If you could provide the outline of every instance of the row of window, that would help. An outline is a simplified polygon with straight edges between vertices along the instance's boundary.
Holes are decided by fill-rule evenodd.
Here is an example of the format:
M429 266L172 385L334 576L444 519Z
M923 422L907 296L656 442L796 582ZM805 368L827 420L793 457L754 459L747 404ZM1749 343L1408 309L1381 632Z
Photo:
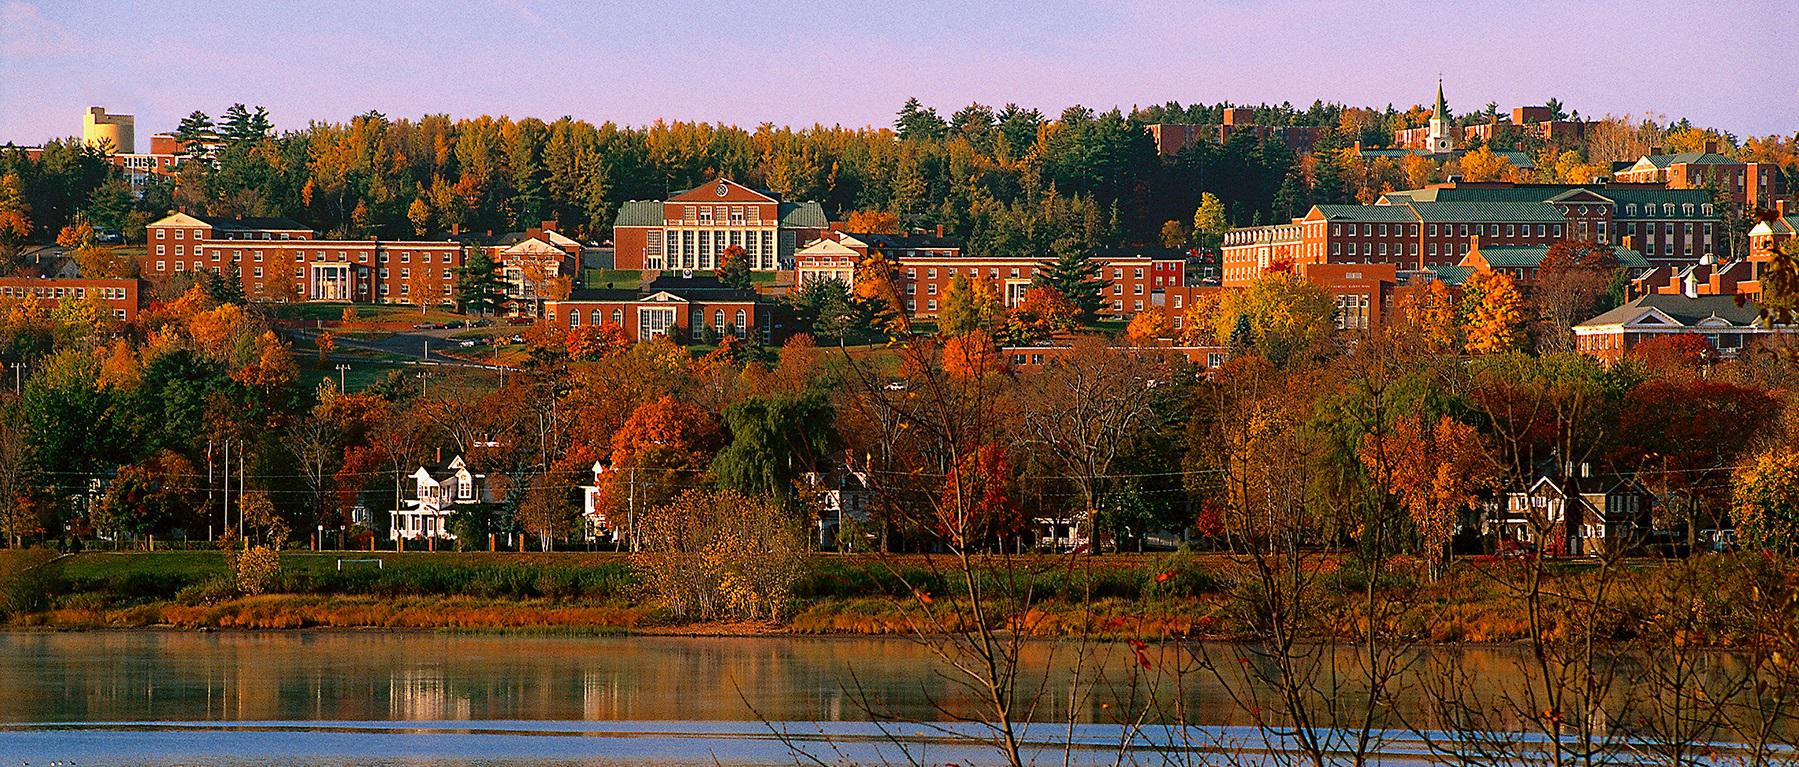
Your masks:
M0 287L0 297L19 298L60 299L71 296L79 300L88 298L88 289L84 287L66 287L34 286L32 287ZM125 300L128 292L123 288L94 288L95 295L104 300Z

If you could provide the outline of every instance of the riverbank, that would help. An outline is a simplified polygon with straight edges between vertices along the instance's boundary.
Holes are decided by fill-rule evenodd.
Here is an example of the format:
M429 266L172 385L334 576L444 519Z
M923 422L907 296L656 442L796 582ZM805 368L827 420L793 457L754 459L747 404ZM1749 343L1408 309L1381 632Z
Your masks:
M955 581L939 569L948 563L915 556L895 557L817 555L811 558L783 617L771 622L690 623L673 620L643 596L626 557L615 553L284 553L281 574L269 594L238 595L219 551L173 552L91 552L50 559L48 554L0 553L0 586L4 586L6 628L52 630L165 628L179 630L388 629L590 634L767 635L909 635L919 596L951 594ZM1241 563L1224 554L1181 554L1025 559L1035 584L1033 606L1007 628L1041 638L1082 635L1121 639L1232 639L1250 634L1255 621L1244 609L1248 577ZM1378 583L1377 593L1390 607L1385 633L1418 643L1507 643L1528 638L1529 620L1516 561L1465 559L1440 581L1427 582L1403 567ZM1715 556L1681 572L1707 621L1704 631L1710 644L1733 645L1732 623L1772 564L1758 556ZM1665 613L1674 568L1648 559L1622 568L1610 581L1616 603L1597 630L1622 639L1642 633ZM1365 579L1331 560L1316 562L1302 620L1316 638L1344 638L1360 633ZM1601 577L1589 563L1552 564L1548 591L1566 603ZM1550 612L1549 631L1566 631L1560 610Z

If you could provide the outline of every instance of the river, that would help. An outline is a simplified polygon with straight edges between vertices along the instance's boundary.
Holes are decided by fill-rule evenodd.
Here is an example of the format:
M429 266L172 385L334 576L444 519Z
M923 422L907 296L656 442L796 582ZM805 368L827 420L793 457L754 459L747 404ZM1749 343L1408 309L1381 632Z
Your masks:
M160 632L0 633L0 765L292 765L793 764L793 747L836 761L903 761L888 736L925 750L924 763L980 763L990 755L932 724L873 725L870 721L945 722L974 713L974 698L920 645L900 639L501 636L374 632L202 633ZM1090 745L1075 762L1107 763L1126 732L1115 718L1148 684L1129 675L1137 659L1126 645L1106 645L1084 660L1070 644L1036 643L1026 650L1033 726L1026 737L1046 749L1073 739ZM1155 698L1183 701L1185 724L1202 726L1207 740L1240 744L1253 739L1250 717L1209 673L1184 676L1179 691L1164 677ZM1506 647L1457 651L1484 684L1501 684L1522 654ZM1390 752L1405 755L1417 746L1407 736L1395 736ZM1136 735L1145 746L1172 736L1153 729ZM1096 690L1073 683L1077 663L1084 679L1105 678Z

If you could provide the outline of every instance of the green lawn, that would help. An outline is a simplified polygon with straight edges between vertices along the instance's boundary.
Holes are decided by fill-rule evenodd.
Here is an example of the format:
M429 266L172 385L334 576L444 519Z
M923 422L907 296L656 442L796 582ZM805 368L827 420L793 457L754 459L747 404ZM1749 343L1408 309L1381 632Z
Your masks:
M637 270L601 269L585 269L583 276L583 287L591 289L604 289L610 284L613 289L634 289L640 287L642 283L642 272Z
M377 304L356 304L312 302L270 305L272 314L279 319L308 322L341 320L345 307L355 307L358 321L369 322L431 322L438 323L467 319L466 316L436 308L421 312L417 306Z

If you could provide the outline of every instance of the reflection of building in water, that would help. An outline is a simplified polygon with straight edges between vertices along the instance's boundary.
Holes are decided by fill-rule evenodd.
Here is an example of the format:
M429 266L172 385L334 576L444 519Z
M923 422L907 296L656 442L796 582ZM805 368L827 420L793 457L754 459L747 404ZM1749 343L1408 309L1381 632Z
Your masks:
M394 720L432 721L465 720L471 718L472 704L466 695L452 695L443 669L431 667L410 667L396 671L390 678L390 718Z
M621 674L615 670L610 671L590 668L583 671L581 681L583 719L590 721L604 721L618 719L624 708Z

